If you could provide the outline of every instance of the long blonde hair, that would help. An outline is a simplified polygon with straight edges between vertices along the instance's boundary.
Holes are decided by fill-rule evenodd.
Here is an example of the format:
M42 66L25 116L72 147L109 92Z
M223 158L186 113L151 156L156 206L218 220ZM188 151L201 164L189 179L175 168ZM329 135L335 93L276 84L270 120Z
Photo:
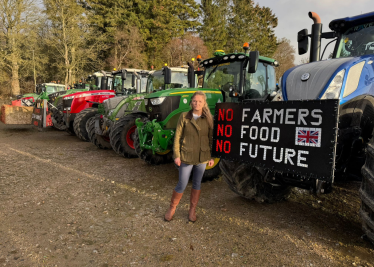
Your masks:
M206 117L208 124L209 128L212 129L213 129L213 117L208 106L206 99L207 99L206 94L202 91L196 91L193 95L191 99L190 106L193 110L192 101L194 98L194 97L198 95L203 96L205 102L202 109L202 114Z

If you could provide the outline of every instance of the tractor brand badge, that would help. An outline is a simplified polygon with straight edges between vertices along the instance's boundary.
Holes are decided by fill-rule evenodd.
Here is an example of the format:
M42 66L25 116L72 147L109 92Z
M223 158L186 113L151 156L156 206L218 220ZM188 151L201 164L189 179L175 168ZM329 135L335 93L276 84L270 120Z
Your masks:
M307 81L310 77L310 74L309 73L305 73L301 76L301 80L303 81Z
M187 99L185 99L187 98L183 99L183 103L186 104L187 104Z

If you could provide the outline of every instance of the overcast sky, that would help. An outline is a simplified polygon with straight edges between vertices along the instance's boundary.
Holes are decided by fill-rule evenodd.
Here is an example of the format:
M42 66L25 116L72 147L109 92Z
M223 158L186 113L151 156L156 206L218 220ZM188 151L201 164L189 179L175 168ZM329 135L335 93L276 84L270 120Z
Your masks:
M306 28L310 34L313 21L308 17L308 12L311 11L315 12L320 16L323 26L323 32L331 31L328 26L330 22L334 19L357 15L374 11L374 5L373 1L365 0L313 0L315 1L307 0L254 0L262 6L266 6L272 9L273 13L278 17L278 25L275 29L275 33L278 38L284 37L290 40L296 51L296 57L295 64L299 64L301 59L307 55L309 58L309 53L299 56L297 50L297 32L302 29ZM331 43L325 53L324 58L326 58L332 50L334 43ZM322 42L321 53L326 45L329 41Z

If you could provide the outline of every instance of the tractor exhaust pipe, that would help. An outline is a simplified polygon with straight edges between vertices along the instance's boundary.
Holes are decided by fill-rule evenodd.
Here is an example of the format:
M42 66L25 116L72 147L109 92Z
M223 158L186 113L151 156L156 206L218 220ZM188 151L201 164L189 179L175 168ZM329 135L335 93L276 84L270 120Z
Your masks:
M311 40L310 58L310 62L319 61L320 59L321 40L322 30L322 25L321 20L318 14L314 12L309 12L308 14L311 19L313 20L314 24L312 25Z

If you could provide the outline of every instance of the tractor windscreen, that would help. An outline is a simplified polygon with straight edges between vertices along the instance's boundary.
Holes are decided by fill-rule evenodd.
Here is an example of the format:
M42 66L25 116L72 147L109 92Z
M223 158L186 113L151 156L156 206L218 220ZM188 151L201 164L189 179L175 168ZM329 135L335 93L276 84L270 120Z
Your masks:
M337 48L336 58L351 57L356 57L370 54L374 54L374 23L368 23L349 28L341 37L339 43L337 43L338 49Z
M141 93L146 93L147 91L147 83L148 77L146 76L142 76L141 79Z
M156 70L153 74L149 75L147 82L147 92L150 93L154 91L158 91L167 89L176 88L188 88L188 79L187 72L178 72L172 71L171 78L171 84L166 84L165 86L164 79L164 75L163 75L161 70L157 71Z
M134 87L132 85L132 79L133 73L129 72L127 72L126 76L126 80L122 81L124 82L124 88L127 89L134 89Z
M244 99L249 99L262 98L276 90L276 76L274 67L268 64L262 62L258 62L257 72L249 74L246 70L245 77L245 81L243 85L243 93Z
M120 92L122 89L122 81L120 73L119 75L114 76L113 79L113 90L117 91L115 92Z
M56 86L47 85L45 88L46 88L47 95L48 94L50 94L64 90L64 87Z
M206 67L204 77L203 88L220 89L226 93L227 97L231 88L238 91L240 82L240 72L242 64L242 61L232 61L234 62L229 62L216 65L213 65Z
M176 72L172 71L171 78L171 84L169 85L167 85L167 89L174 88L187 88L189 87L188 80L188 76L187 72Z
M107 77L107 84L106 89L109 90L113 90L113 77Z

